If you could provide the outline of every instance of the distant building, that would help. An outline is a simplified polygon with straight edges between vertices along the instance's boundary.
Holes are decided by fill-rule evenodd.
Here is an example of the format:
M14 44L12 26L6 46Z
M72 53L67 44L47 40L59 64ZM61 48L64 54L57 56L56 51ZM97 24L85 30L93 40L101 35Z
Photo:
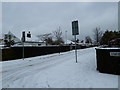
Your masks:
M27 36L25 33L25 39L24 46L41 46L45 44L45 42L39 40L35 35L31 34L29 38L27 33ZM19 47L23 46L23 44L22 39L14 45L12 46L19 46L17 47L21 46ZM29 33L30 33L30 32L29 31Z
M25 39L24 46L46 46L46 42L44 41L39 40L35 35L31 34L31 37L29 37L26 35L25 34ZM14 41L14 45L13 43L12 47L16 46L14 47L19 46L17 47L21 46L19 47L23 46L23 44L22 39L20 39L15 35L11 32L10 31L6 34L4 34L4 38L2 41L1 39L2 45L5 45L5 40L10 41Z

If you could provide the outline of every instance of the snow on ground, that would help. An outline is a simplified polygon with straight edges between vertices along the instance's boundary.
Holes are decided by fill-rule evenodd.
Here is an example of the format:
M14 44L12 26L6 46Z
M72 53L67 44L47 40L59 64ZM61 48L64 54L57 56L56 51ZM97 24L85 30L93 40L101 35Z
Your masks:
M75 63L75 54L74 50L72 51L66 52L59 54L59 53L41 56L39 56L31 58L26 58L25 60L19 59L20 60L7 61L1 62L3 71L1 72L0 73L2 73L2 84L3 88L118 88L118 75L106 74L100 73L97 71L96 70L96 63L95 48L89 48L85 49L79 49L78 52L78 63Z

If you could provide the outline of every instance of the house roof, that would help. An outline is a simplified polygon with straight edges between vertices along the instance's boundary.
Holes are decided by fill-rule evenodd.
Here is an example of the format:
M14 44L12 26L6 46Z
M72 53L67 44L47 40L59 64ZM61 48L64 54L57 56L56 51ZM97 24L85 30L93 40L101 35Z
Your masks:
M40 40L36 37L36 36L32 34L31 37L31 38L26 37L26 41L33 42L44 42Z
M65 43L70 44L74 44L76 43L70 40L66 40Z
M13 40L16 42L20 42L20 39L13 34L13 33L9 31L8 34L9 35L13 36L12 37L12 41Z

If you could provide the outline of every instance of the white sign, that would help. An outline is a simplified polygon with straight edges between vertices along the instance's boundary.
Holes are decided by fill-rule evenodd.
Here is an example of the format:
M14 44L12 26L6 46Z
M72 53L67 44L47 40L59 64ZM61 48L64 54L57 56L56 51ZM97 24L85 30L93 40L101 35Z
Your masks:
M110 52L110 56L119 56L120 58L120 52Z

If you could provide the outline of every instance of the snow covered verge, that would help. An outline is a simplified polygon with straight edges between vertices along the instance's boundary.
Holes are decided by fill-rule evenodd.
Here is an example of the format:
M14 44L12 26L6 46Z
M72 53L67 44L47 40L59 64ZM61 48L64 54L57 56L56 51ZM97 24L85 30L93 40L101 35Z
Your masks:
M114 75L110 74L100 73L97 71L96 70L96 61L95 48L89 48L85 49L79 49L78 52L78 63L75 63L75 54L74 50L72 51L66 52L47 55L34 57L32 58L27 58L24 60L21 59L17 60L0 62L1 65L2 63L2 72L0 72L1 75L2 73L2 80L0 80L2 83L2 88L118 88L118 75Z
M95 49L107 49L105 50L109 49L107 50L114 49L119 49L120 51L120 48L118 47L107 47L103 48L99 47Z

